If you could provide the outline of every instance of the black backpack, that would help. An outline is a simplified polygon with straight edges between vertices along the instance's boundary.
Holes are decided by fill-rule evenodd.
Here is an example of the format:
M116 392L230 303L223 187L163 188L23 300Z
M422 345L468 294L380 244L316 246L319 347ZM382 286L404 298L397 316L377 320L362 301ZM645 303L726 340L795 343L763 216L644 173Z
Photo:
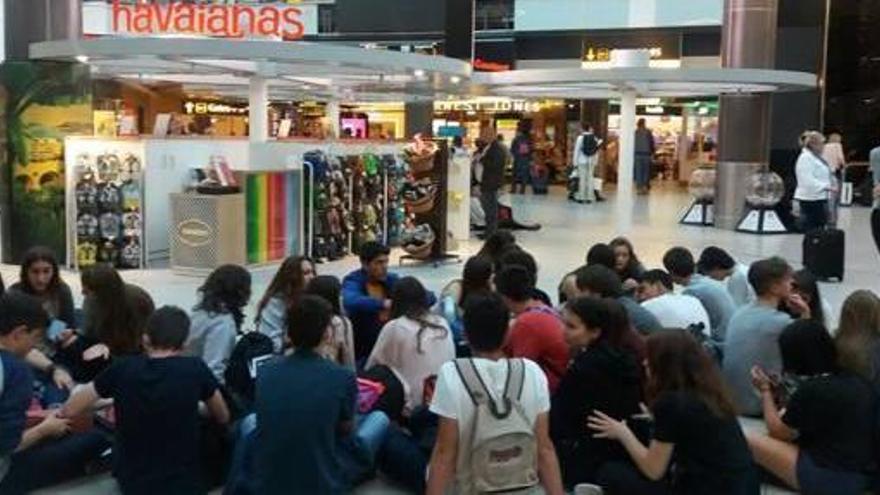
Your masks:
M591 133L583 134L582 147L582 151L585 156L590 157L594 155L598 152L599 148L599 142L595 135Z
M259 367L274 358L274 347L271 338L259 332L249 332L241 335L232 352L224 375L227 389L240 407L248 410L255 399L255 391L256 373Z

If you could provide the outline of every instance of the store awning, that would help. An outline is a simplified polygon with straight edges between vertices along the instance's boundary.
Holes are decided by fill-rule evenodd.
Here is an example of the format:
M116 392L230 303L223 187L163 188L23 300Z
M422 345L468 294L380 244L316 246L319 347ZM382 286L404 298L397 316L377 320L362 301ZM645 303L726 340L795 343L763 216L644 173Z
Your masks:
M817 85L817 75L800 72L757 69L703 68L682 68L672 69L641 67L621 67L604 69L532 69L493 73L475 74L473 82L484 86L487 92L501 96L532 98L606 99L619 97L623 92L632 91L642 97L701 97L740 93L762 93L814 89Z
M53 41L31 44L30 59L88 62L96 77L131 79L146 82L176 82L192 89L208 88L246 97L250 79L257 77L269 79L271 98L296 100L309 99L349 101L430 101L467 92L471 71L470 63L450 58L384 50L374 50L321 43L215 39L176 37L148 38L135 37Z

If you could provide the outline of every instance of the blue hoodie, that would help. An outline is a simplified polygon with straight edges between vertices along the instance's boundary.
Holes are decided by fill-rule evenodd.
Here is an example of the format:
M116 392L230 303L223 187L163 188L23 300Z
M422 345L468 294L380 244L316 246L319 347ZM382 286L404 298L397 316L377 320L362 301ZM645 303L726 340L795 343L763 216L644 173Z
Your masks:
M358 362L362 362L368 358L385 323L379 320L379 315L384 309L384 302L370 296L367 291L368 275L364 269L358 269L345 276L342 283L342 296L345 312L352 322L355 345L355 357ZM394 285L400 278L397 274L388 273L384 282L385 292L389 298ZM433 293L428 291L428 305L432 305L437 301Z

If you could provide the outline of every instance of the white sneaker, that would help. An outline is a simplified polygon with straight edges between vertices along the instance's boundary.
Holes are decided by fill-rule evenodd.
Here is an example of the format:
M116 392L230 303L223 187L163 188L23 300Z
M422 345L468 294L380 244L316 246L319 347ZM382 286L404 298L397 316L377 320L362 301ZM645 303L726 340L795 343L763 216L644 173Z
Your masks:
M603 495L603 489L597 485L589 484L579 484L575 486L574 495Z

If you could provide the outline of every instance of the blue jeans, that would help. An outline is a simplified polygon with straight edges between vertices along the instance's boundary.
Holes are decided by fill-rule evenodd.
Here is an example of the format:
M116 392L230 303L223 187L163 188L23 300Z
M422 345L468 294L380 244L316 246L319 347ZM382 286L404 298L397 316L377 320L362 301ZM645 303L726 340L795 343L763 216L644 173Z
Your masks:
M358 416L356 420L356 428L352 435L339 440L337 451L342 471L340 474L350 486L356 485L372 472L377 454L384 441L391 422L384 413L376 411L364 416ZM253 461L254 463L257 420L255 414L250 414L241 420L237 428L236 444L224 495L249 495L255 493Z
M646 187L650 184L651 172L651 164L652 162L650 154L640 153L636 153L634 163L634 180L637 186L642 187Z
M53 377L47 373L40 371L34 372L35 385L38 390L38 396L42 407L46 409L51 409L63 406L69 397L69 391L58 387L54 382Z

